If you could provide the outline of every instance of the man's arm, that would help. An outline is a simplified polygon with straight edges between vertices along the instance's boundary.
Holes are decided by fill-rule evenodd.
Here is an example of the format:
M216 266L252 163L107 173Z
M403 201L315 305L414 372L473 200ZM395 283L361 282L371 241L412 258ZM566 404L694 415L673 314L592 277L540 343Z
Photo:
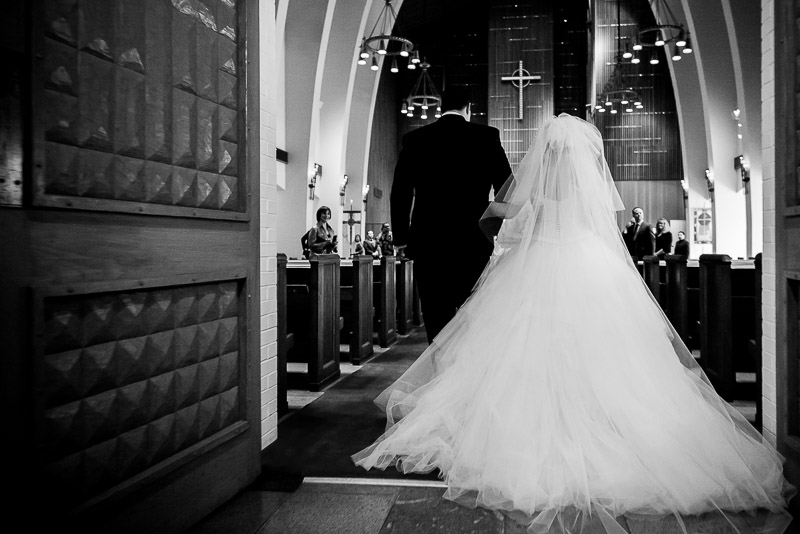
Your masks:
M404 144L395 169L390 198L390 210L394 241L395 246L402 247L407 246L410 223L411 208L414 195L413 178L413 160L408 147Z
M490 178L493 189L495 203L491 204L479 222L480 229L491 242L498 235L504 221L505 211L500 206L501 199L497 196L505 183L511 178L512 172L506 155L500 140L499 130L492 127L487 145L489 152L488 157Z
M512 172L507 156L501 143L499 130L492 128L492 141L490 144L491 150L490 159L493 163L492 183L495 195L499 192L501 188L510 177Z

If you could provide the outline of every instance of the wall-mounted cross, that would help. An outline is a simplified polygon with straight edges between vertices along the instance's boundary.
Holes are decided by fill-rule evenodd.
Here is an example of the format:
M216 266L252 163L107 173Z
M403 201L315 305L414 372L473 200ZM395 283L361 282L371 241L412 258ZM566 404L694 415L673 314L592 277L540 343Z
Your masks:
M513 85L519 89L519 104L518 102L519 112L518 119L523 120L523 88L528 86L533 81L537 81L541 79L541 76L537 75L530 75L530 72L523 68L523 63L520 59L519 64L519 68L513 72L511 76L505 76L501 77L501 81L510 81Z

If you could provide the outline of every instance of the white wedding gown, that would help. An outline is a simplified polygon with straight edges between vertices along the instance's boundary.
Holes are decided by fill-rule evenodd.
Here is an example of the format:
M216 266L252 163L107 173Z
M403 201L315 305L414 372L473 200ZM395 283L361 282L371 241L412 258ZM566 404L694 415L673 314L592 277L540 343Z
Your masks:
M598 515L608 532L625 532L612 518L626 513L691 515L710 511L733 512L767 509L775 513L760 532L782 532L789 520L785 500L792 490L782 477L782 458L738 412L718 397L677 337L622 247L619 235L605 235L580 194L524 193L513 216L506 219L492 260L469 300L408 371L375 401L387 410L388 430L371 446L353 457L364 469L394 466L403 473L440 470L448 486L444 497L466 504L513 512L536 532L560 531L579 532L585 521Z

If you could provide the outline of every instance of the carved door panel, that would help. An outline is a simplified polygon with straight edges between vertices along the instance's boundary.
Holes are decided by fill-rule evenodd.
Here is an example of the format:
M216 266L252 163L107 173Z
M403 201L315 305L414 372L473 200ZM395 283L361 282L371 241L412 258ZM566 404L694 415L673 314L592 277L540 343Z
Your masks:
M254 479L259 470L258 203L257 150L250 150L246 99L259 91L246 92L245 50L248 24L255 28L257 3L240 0L38 0L12 14L11 25L26 28L29 46L23 48L18 88L22 105L22 202L0 210L3 233L0 302L4 415L13 435L3 444L14 463L11 480L20 484L20 500L34 500L48 509L44 523L80 523L84 531L131 532L184 530Z

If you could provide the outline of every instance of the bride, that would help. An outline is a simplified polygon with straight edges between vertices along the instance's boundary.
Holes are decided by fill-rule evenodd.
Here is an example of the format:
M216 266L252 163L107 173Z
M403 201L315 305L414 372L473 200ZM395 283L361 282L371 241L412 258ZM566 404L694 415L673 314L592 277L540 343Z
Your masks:
M626 532L613 518L627 513L661 515L683 515L770 510L758 532L782 532L791 520L785 504L794 489L782 478L782 458L752 426L717 394L648 291L631 260L615 224L614 211L624 209L604 157L600 131L583 120L564 114L545 123L534 145L484 215L484 222L503 220L492 258L467 303L405 374L375 401L387 411L387 431L373 445L352 457L365 469L393 466L404 473L440 470L447 485L445 497L463 504L512 512L535 532L559 531L579 532L584 523L597 515L608 533Z

